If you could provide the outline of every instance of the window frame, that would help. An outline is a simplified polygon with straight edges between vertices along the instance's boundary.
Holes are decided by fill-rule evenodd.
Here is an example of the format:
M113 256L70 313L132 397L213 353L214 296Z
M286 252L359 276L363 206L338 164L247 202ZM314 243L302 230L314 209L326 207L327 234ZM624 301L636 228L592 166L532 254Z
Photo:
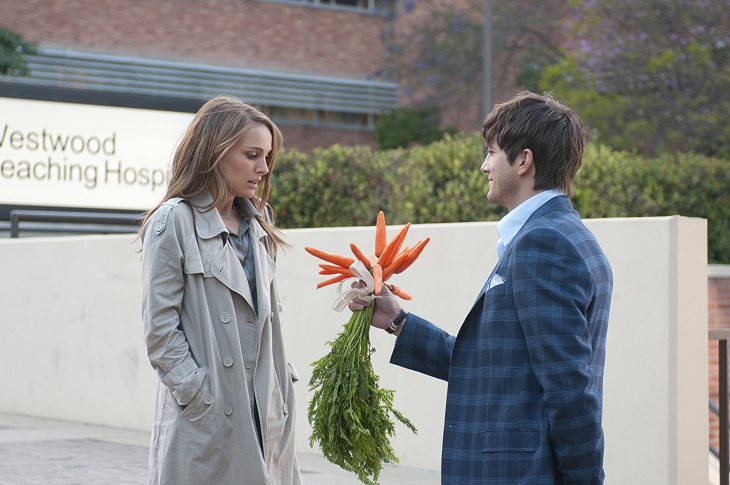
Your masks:
M388 4L387 6L378 8L377 5L378 0L367 0L367 7L362 7L343 4L338 4L336 0L259 0L257 1L268 3L276 3L304 7L364 14L382 16L386 17L391 16L395 8L395 0L379 0L381 3Z

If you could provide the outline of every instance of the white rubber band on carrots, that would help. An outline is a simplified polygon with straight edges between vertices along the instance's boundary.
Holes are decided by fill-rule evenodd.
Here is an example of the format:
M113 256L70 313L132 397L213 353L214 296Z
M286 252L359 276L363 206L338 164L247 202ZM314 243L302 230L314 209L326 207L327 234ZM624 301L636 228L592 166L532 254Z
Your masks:
M340 312L346 308L353 300L358 299L366 302L370 302L378 297L374 294L374 280L370 272L361 261L356 260L349 267L355 277L345 279L339 283L337 288L338 296L337 300L333 304L333 309ZM367 286L360 288L351 288L351 283L360 280L364 281ZM344 285L348 286L344 290Z

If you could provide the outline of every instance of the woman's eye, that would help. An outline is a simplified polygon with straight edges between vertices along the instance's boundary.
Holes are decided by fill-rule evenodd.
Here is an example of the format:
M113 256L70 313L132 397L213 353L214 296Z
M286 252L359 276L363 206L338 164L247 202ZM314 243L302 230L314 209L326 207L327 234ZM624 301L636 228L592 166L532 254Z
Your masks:
M254 160L258 158L258 154L254 152L250 152L252 153L248 153L247 155L249 159Z

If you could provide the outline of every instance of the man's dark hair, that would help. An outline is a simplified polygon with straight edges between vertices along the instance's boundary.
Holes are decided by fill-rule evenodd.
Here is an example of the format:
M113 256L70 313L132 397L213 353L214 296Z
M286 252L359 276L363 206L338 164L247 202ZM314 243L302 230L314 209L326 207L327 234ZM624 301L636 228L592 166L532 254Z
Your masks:
M533 158L536 172L534 189L539 190L558 188L568 195L572 194L573 179L582 163L582 158L585 141L585 133L580 117L571 109L563 105L549 95L540 95L527 91L523 91L507 102L496 105L484 121L482 134L486 144L495 143L506 154L510 164L514 163L519 153L524 149L530 149L533 153Z

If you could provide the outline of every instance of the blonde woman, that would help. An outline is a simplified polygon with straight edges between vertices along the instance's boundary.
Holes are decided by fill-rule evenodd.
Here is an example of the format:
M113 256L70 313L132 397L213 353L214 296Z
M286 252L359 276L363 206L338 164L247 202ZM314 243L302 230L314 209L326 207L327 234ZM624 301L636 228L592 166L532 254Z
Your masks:
M294 447L294 395L292 383L298 379L284 352L277 287L274 276L276 250L285 244L272 222L271 211L267 204L270 178L283 140L279 129L265 114L235 98L219 97L207 102L196 114L175 152L171 180L162 203L147 213L141 232L143 244L143 317L148 358L160 379L150 453L150 483L155 484L195 485L254 484L287 485L301 483Z

